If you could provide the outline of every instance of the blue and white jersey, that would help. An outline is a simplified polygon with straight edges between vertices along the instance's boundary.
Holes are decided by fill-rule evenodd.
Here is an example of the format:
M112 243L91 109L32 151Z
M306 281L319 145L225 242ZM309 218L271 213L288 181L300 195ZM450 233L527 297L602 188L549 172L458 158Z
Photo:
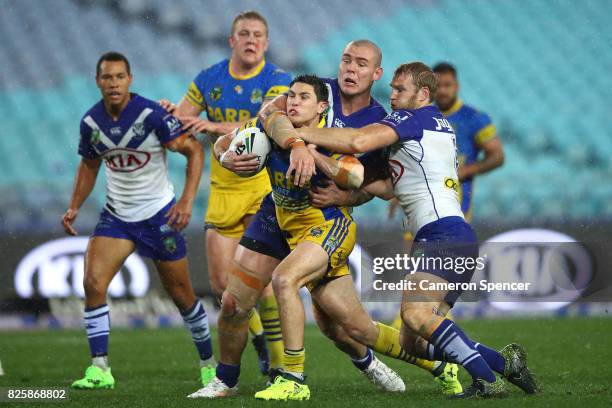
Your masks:
M398 199L408 219L408 230L415 236L422 227L432 222L451 216L463 217L458 196L458 185L456 139L453 129L437 107L429 105L418 109L410 110L396 110L377 123L391 127L398 135L399 141L391 147L389 161L392 174L395 195Z
M123 221L136 222L150 218L168 204L174 197L174 190L169 178L164 145L182 135L181 124L178 119L166 112L159 104L133 93L130 100L117 121L113 120L106 110L102 101L93 106L82 118L80 126L80 141L78 151L81 156L88 159L102 158L106 167L105 171L107 182L106 203L105 207Z

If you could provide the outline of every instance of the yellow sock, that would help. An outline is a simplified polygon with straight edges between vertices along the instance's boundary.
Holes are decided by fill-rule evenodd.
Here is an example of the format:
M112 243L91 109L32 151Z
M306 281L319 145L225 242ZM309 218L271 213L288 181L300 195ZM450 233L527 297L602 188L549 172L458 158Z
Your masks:
M270 355L270 364L271 368L278 368L282 367L284 348L283 340L280 323L278 306L275 298L273 295L259 300L259 307L260 315L268 348Z
M250 332L253 336L257 336L263 334L264 330L259 314L255 308L252 308L250 312L249 313L249 328Z
M376 322L376 323L379 328L379 335L376 341L374 348L375 351L390 357L408 362L408 363L413 364L431 373L437 366L436 362L418 358L409 354L400 346L399 339L399 331L392 327Z
M292 350L284 349L283 364L283 370L290 373L299 374L303 374L304 372L305 353L305 349L303 348L299 350Z

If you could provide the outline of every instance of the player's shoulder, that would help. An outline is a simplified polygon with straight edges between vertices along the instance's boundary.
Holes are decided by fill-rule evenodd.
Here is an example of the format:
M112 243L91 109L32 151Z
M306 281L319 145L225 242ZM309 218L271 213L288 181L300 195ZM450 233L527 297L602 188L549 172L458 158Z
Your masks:
M229 76L229 59L224 59L212 65L201 70L194 81L199 82L205 82L209 78L217 78L224 75Z
M374 117L378 117L383 118L387 116L387 112L383 106L376 99L372 97L371 100L370 106L368 108L368 114L373 116Z
M463 104L460 109L460 112L463 116L471 118L476 118L480 119L489 118L489 115L485 112L473 106L474 105Z
M266 61L262 70L262 73L267 76L274 77L291 77L291 75L286 71L272 62Z
M150 113L155 116L164 116L169 113L156 101L149 99L138 94L133 94L132 99L133 97L133 102L140 111L142 111L149 108L152 112Z
M84 122L86 118L90 117L94 119L94 120L98 117L103 114L105 108L102 99L101 99L97 102L90 108L85 112L81 118L81 122Z

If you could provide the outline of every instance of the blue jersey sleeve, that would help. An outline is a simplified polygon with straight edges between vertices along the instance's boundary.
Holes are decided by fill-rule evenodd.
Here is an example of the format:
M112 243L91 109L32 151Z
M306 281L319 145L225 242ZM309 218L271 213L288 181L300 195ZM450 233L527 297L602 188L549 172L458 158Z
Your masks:
M177 138L183 134L182 127L182 123L174 116L162 110L155 110L155 121L154 125L156 133L159 139L162 144L166 144Z
M267 83L266 90L264 94L264 99L272 99L289 91L289 85L292 80L291 75L285 71L277 67L270 75Z
M403 142L409 140L419 140L422 139L423 129L415 115L411 112L407 110L398 110L389 114L377 123L391 127L395 131L399 138L399 140Z
M93 133L92 128L87 125L84 120L81 120L80 125L80 139L78 149L78 154L87 159L95 159L100 157L93 147L92 134Z
M205 92L206 75L207 71L203 69L196 77L192 82L189 87L187 92L184 97L187 101L193 105L202 109L206 109L206 102L204 98Z

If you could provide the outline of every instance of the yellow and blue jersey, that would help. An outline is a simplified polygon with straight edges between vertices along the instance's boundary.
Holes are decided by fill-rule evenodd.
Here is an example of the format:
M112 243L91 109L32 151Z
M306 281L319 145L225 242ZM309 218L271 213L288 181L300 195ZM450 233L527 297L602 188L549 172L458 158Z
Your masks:
M206 111L209 120L215 122L224 122L243 121L256 116L265 98L272 98L288 91L288 87L292 76L275 65L263 60L253 73L246 76L238 76L232 70L229 59L226 59L200 72L190 85L185 98L189 103ZM243 178L224 168L211 156L211 189L224 190L234 192L252 192L270 188L268 180L265 174L261 173L249 178Z
M454 129L457 144L459 165L467 165L473 163L478 160L478 155L482 145L488 141L496 137L496 129L489 116L489 115L476 109L457 100L455 104L447 111L443 113ZM462 182L460 188L460 194L461 208L467 219L471 218L472 206L473 184L473 179L467 179Z

